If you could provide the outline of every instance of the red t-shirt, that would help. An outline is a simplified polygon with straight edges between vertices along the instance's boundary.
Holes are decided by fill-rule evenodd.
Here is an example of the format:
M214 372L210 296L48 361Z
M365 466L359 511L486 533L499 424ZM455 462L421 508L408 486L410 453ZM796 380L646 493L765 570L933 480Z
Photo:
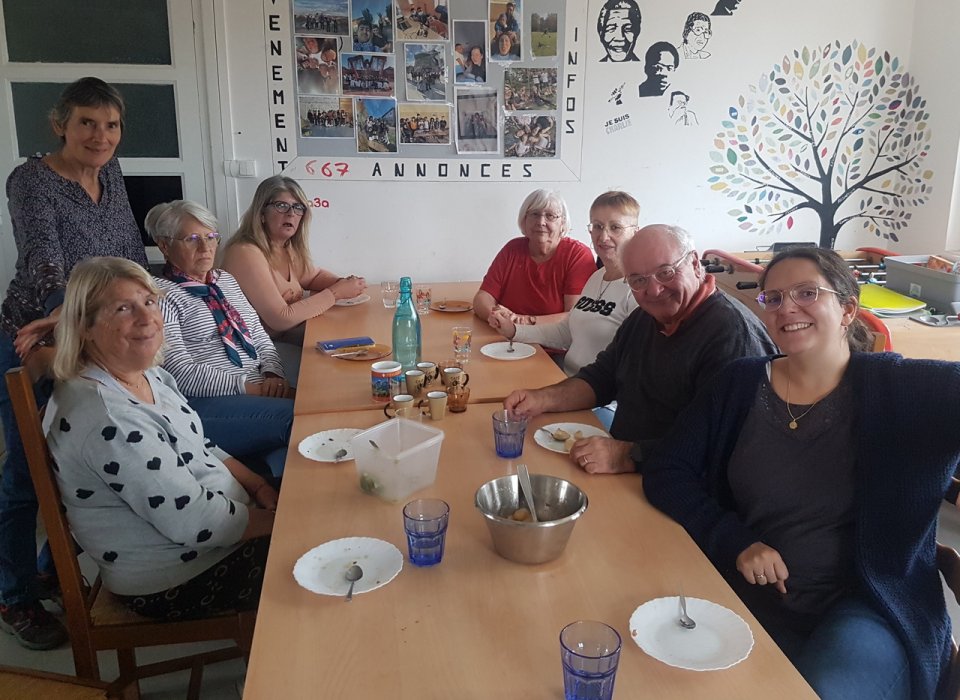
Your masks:
M509 241L496 256L482 282L480 289L490 294L500 304L521 315L544 315L564 312L564 295L579 295L589 278L596 270L596 264L587 246L566 236L561 239L553 256L543 263L536 263L530 255L527 238L521 237Z

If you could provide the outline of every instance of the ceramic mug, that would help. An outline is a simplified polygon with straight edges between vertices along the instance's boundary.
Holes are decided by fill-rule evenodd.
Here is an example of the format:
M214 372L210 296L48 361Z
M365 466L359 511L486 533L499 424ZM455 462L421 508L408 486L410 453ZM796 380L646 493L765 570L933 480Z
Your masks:
M387 418L402 417L411 417L415 408L415 397L409 394L398 394L393 396L388 405L384 406L383 410L384 414Z
M420 398L427 384L427 378L424 372L418 369L410 370L404 373L406 388L407 393L416 398Z
M458 367L448 367L442 370L441 378L443 385L447 387L459 386L460 387L466 387L469 382L469 375Z
M443 419L446 411L448 398L447 393L443 391L429 391L426 398L417 405L420 407L427 405L428 409L427 415L433 420L438 421Z
M426 377L426 384L428 385L437 380L439 376L440 371L436 363L425 361L417 364L416 368L424 373Z
M371 364L371 385L373 399L379 401L388 401L392 395L399 393L402 374L402 367L399 362L391 361L380 361Z

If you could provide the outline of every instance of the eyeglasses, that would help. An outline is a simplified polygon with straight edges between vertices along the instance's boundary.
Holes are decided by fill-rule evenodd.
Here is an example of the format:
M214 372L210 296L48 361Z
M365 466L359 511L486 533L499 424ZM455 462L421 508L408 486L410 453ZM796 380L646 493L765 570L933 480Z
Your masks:
M622 225L618 223L607 225L592 222L587 225L588 232L592 234L602 235L606 230L612 236L617 237L622 236L627 230L639 228L635 225Z
M698 36L705 35L709 37L712 36L712 32L710 28L706 27L692 27L689 32Z
M195 247L199 247L203 244L208 244L214 246L218 245L221 239L221 234L217 232L209 232L205 234L192 234L182 237L178 237L173 239L188 246Z
M659 284L666 284L672 281L676 277L679 268L693 250L688 250L674 263L660 267L656 272L651 275L631 275L626 278L627 283L633 291L641 291L645 289L651 279L655 279Z
M536 220L543 218L548 222L553 223L562 218L563 215L548 211L527 211L526 217Z
M786 293L798 307L809 307L818 300L820 291L833 293L839 297L843 296L840 292L810 283L801 283L786 290L765 290L756 297L757 302L763 309L771 311L779 309L782 305Z
M297 203L291 203L280 201L275 201L273 202L268 202L264 207L273 207L279 214L287 214L292 210L297 216L302 216L306 213L306 208L303 204Z

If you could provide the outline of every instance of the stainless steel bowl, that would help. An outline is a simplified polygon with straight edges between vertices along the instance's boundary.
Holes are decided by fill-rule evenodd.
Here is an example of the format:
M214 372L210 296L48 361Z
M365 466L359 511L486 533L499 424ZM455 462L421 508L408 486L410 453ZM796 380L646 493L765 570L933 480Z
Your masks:
M586 494L569 481L548 475L530 474L531 482L539 522L511 520L510 516L519 508L527 505L522 498L518 477L514 475L494 479L481 486L475 494L475 505L483 516L490 531L494 547L498 554L511 561L528 564L536 564L552 561L562 554L577 520L587 510L588 502Z

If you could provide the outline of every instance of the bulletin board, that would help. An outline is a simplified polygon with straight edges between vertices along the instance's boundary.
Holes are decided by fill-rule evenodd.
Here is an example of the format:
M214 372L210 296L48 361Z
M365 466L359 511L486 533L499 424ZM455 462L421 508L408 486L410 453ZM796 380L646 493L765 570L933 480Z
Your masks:
M505 0L286 0L264 0L274 173L282 172L299 180L340 181L494 181L560 182L580 180L583 133L586 3L575 0L513 0L515 53L502 52ZM458 55L458 46L486 48L484 81L471 83L461 64L471 65L467 47ZM371 23L376 46L368 42Z

